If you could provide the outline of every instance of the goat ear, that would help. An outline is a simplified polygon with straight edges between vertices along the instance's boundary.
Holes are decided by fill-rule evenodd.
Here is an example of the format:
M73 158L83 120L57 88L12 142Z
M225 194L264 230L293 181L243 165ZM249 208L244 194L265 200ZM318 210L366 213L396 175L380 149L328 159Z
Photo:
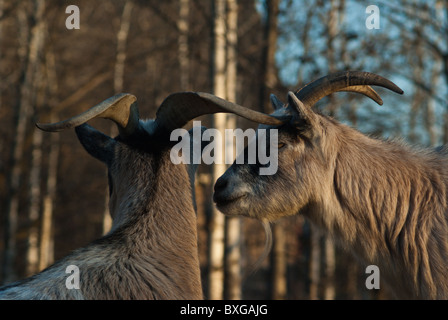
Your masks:
M271 93L270 98L271 103L275 110L277 110L283 108L284 106L283 102L276 96L273 93L272 95Z
M92 156L110 166L114 155L114 146L116 142L115 140L95 129L87 124L83 124L75 128L75 131L79 140L87 152Z
M302 128L308 128L313 127L313 125L317 123L316 115L309 106L305 105L302 101L299 100L293 92L288 92L288 103L290 108L293 112L293 116L290 122L297 127Z

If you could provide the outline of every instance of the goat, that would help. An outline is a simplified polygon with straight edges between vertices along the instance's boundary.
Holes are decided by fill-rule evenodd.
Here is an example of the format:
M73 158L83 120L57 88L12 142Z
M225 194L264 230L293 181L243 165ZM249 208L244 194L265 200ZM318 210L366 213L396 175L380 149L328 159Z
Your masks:
M114 222L109 233L84 247L75 251L39 273L28 278L0 288L0 299L203 299L198 255L196 222L193 187L194 172L197 166L175 165L170 160L170 131L183 126L196 117L207 113L228 112L226 101L207 94L187 93L175 93L166 98L157 111L155 120L140 121L135 96L128 94L115 95L81 114L60 122L51 124L35 124L41 129L47 131L58 131L74 127L78 138L87 152L107 165L110 194L109 208ZM114 121L118 125L119 135L114 140L85 123L94 118L105 118ZM65 285L70 275L65 272L69 266L77 266L79 287ZM241 116L256 117L256 113L239 106ZM261 119L266 119L265 114L260 114Z
M288 103L284 104L272 94L271 101L275 110L270 116L283 120L281 125L267 125L260 123L259 128L277 129L278 136L278 172L273 175L258 175L259 164L233 163L215 183L213 199L220 211L228 215L241 215L259 219L267 223L286 216L302 214L341 245L353 253L365 266L373 264L379 266L382 281L390 288L397 299L448 299L448 149L444 147L436 149L425 149L413 147L399 141L379 139L367 136L352 128L311 109L316 102L333 92L350 91L361 93L382 104L382 99L369 85L381 86L400 94L404 92L387 79L371 73L354 71L347 71L323 77L307 85L295 93L288 92Z

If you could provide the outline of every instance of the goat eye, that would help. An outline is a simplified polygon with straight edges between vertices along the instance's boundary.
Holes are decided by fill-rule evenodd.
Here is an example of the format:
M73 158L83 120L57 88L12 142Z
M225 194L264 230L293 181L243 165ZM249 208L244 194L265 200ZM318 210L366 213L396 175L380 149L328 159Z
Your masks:
M285 143L279 142L277 148L279 149L285 146Z

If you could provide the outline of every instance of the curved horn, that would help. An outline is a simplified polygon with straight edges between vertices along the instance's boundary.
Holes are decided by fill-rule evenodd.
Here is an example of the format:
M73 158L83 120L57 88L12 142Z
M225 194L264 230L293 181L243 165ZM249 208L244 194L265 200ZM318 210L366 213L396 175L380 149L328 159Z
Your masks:
M157 127L162 127L168 130L182 127L191 120L202 115L218 113L231 113L236 114L254 122L272 125L280 125L285 121L280 118L275 117L259 112L255 111L225 100L211 94L199 92L180 92L169 95L162 103L156 113L156 123Z
M400 94L403 94L403 91L391 81L385 78L375 74L367 72L355 71L345 71L323 77L308 84L295 93L298 99L302 101L305 104L311 107L321 99L326 96L334 92L341 91L349 91L361 93L371 98L381 105L382 101L379 95L368 85L374 85L383 87Z
M381 105L384 103L379 95L372 87L368 86L359 85L355 85L355 86L346 87L339 90L338 91L338 92L342 91L349 92L354 92L362 94L370 98L376 102L377 104Z
M122 93L107 99L84 112L78 115L56 123L45 124L41 123L36 123L36 126L42 130L52 132L59 131L76 127L94 118L105 118L114 121L117 125L119 130L120 136L125 137L131 135L137 128L139 124L139 115L135 96L130 94Z

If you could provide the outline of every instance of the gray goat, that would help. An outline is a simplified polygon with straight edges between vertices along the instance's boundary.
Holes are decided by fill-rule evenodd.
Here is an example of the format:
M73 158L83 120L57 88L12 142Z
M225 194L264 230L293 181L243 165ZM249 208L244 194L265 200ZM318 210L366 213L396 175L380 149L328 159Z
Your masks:
M220 112L231 112L227 102L208 94L186 93L175 93L166 98L158 109L155 120L139 121L136 98L129 94L119 94L108 99L79 115L64 121L52 124L36 124L41 129L47 131L57 131L74 128L81 143L89 154L105 163L108 168L110 195L109 207L113 220L113 226L108 234L82 248L77 250L36 275L0 288L0 299L203 299L200 275L197 241L197 228L194 204L194 172L197 166L175 165L170 160L170 147L175 143L170 140L170 132L185 125L195 117L205 114ZM112 139L85 123L97 117L110 119L118 125L119 137ZM239 114L246 117L269 120L266 116L238 106Z
M266 223L281 217L302 214L337 242L352 252L365 266L373 264L379 267L381 278L397 297L403 299L448 299L448 150L444 147L433 149L418 149L397 141L375 139L364 134L327 116L315 112L311 109L316 102L333 92L350 91L361 93L382 104L381 99L369 85L381 86L400 94L402 90L385 78L367 72L347 71L321 78L307 85L297 92L288 94L288 103L284 104L271 94L271 101L275 109L271 116L282 121L277 125L266 125L260 124L259 128L278 129L278 163L278 172L273 175L258 175L259 164L235 163L216 181L214 199L220 211L228 215L242 215L262 220Z

